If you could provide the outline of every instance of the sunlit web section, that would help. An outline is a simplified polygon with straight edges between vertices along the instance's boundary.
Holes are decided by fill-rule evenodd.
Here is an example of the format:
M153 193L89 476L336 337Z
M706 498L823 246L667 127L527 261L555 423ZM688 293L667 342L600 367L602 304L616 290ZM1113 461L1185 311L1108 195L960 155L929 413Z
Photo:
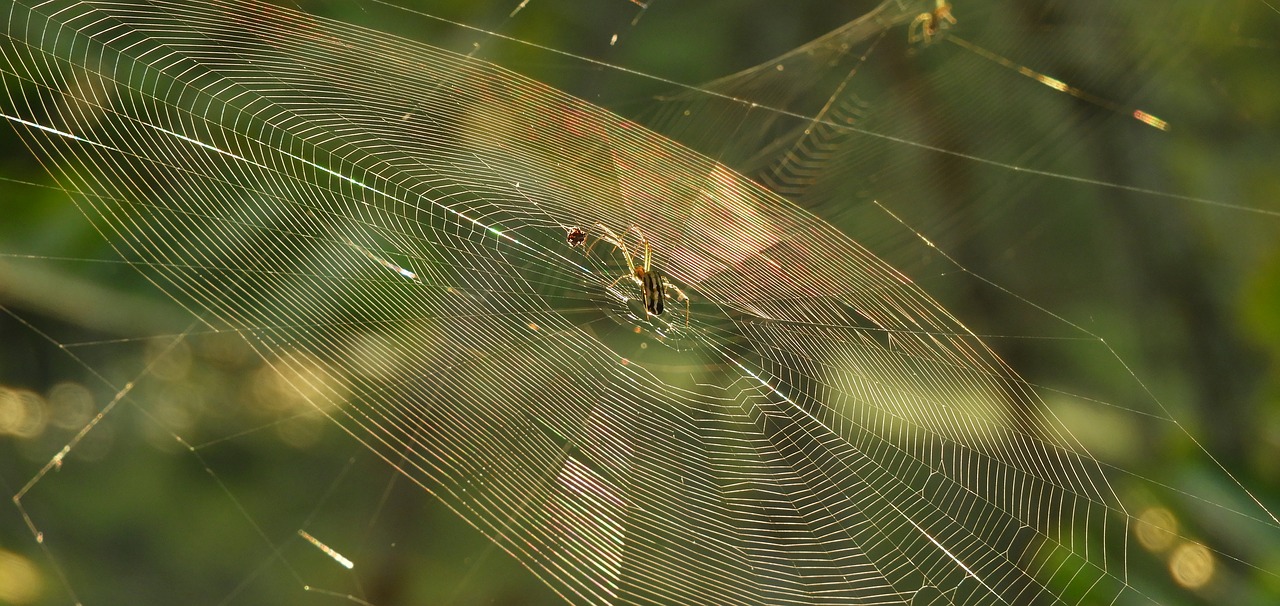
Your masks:
M557 90L479 60L256 2L18 3L1 21L8 120L121 255L210 328L242 334L331 420L445 503L572 603L859 604L1014 604L1063 602L1067 586L1090 602L1152 598L1128 583L1129 517L1098 463L988 347L912 282L845 235L718 162ZM597 223L619 232L638 226L653 246L654 264L693 299L690 327L669 327L635 312L636 288L607 288L626 267L607 245L587 255L565 243L566 229L583 225L598 240ZM874 17L904 24L914 11Z

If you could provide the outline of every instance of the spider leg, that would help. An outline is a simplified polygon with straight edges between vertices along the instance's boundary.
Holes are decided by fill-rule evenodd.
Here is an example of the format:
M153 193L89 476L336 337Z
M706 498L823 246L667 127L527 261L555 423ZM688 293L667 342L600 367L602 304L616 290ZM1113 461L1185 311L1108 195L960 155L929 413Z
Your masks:
M594 225L607 235L598 238L587 248L584 254L589 255L594 246L601 241L606 241L614 245L616 249L620 249L623 253L629 268L631 274L635 274L635 267L628 249L623 238L621 238L605 225L598 222Z
M929 30L933 21L933 17L932 13L921 13L911 22L908 32L908 43L924 42L928 44L931 37Z
M652 254L651 247L647 240L647 238L637 226L633 225L628 230L628 232L634 232L637 236L640 243L643 249L643 263L642 267L645 273L650 272Z
M629 278L639 281L634 274L625 274L619 276L606 287L606 290L610 290L623 280ZM646 321L649 321L649 316L647 295L642 286L641 290L643 299L643 304L645 308ZM630 299L624 293L623 297L624 301Z
M606 287L606 289L610 289L617 285L621 281L627 278L631 277L633 278L634 276L630 274L624 274L617 278Z
M677 293L675 300L677 303L683 300L686 304L686 329L689 325L690 313L690 298L678 287L665 280L665 278L663 278L665 287ZM666 297L671 298L669 292L668 292Z

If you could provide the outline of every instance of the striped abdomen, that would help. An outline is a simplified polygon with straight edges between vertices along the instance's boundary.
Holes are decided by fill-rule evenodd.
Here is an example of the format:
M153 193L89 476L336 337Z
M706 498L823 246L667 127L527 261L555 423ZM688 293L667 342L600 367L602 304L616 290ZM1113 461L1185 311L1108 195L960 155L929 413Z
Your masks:
M653 315L659 315L663 313L664 306L665 292L663 281L661 275L653 270L645 272L636 271L639 276L646 310Z

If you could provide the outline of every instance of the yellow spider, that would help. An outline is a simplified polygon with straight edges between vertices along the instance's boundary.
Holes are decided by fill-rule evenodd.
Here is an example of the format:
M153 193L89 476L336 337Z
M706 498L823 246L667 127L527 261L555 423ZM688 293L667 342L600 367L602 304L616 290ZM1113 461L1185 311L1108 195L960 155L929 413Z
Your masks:
M633 279L641 291L647 320L652 316L661 315L664 311L664 300L672 298L671 291L676 293L675 302L686 302L686 326L689 326L690 302L688 297L681 289L671 284L660 271L652 267L652 251L647 239L638 227L632 225L625 233L634 231L643 249L642 265L635 265L623 238L619 237L606 226L601 223L594 224L603 234L585 250L587 255L598 242L607 241L623 252L630 271L614 280L607 288L611 288L623 280L629 278Z
M932 42L933 37L957 22L955 18L951 13L951 6L947 0L936 0L936 8L932 11L919 14L912 22L909 28L908 43L922 42L927 45Z

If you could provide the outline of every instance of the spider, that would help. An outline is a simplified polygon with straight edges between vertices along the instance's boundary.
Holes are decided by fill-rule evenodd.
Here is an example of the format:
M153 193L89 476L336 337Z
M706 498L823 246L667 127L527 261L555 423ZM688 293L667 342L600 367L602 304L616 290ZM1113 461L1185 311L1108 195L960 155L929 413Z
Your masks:
M607 288L611 288L623 280L629 278L633 279L641 290L647 320L652 316L661 315L664 311L664 300L672 298L671 291L676 292L675 303L686 302L686 328L689 324L690 306L689 297L678 287L670 283L660 271L652 267L652 251L647 239L638 227L633 225L625 233L634 231L643 249L642 265L635 265L624 240L601 222L594 225L605 234L587 247L585 254L589 254L592 248L601 241L607 241L622 251L631 272L618 277Z
M951 13L951 6L947 0L936 0L936 6L933 11L920 13L912 22L909 28L908 43L922 42L927 45L932 42L933 37L957 22L955 18Z

